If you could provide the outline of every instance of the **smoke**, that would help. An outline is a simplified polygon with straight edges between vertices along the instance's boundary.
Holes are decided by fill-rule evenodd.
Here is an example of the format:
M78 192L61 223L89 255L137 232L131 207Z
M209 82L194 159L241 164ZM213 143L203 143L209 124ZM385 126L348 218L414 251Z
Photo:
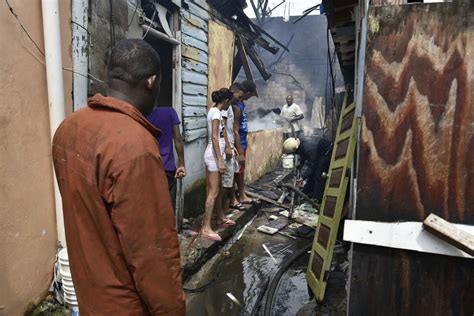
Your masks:
M283 119L277 114L272 111L262 117L254 117L248 121L249 132L253 132L267 130L271 130L281 128L287 126L287 121Z

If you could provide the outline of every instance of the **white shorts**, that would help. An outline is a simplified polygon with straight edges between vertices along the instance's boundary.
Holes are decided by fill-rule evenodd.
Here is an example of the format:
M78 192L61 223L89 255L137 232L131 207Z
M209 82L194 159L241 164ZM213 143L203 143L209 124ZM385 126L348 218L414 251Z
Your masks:
M204 161L209 172L217 172L219 171L218 162L217 156L215 154L213 148L209 145L208 145L205 151L204 156ZM223 152L220 152L221 156L223 155Z

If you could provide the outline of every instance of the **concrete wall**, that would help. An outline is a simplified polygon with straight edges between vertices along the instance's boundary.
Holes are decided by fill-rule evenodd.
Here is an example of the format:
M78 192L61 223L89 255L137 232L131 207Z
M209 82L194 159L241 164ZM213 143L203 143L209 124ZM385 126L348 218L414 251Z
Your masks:
M0 63L0 152L0 315L20 315L29 303L36 302L44 296L51 282L57 237L55 221L47 92L45 67L42 62L43 57L20 29L18 24L4 2L0 6L0 50L3 54ZM32 37L43 51L41 0L9 0L11 5ZM61 0L61 14L64 67L72 67L71 56L71 0ZM70 73L64 72L68 112L72 110L71 94L72 81Z

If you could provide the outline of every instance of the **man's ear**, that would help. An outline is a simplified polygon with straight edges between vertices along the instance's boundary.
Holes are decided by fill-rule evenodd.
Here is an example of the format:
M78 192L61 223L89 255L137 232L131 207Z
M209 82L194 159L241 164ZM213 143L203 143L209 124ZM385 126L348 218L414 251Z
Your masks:
M156 79L157 81L157 77L158 76L154 75L147 78L147 89L152 90L154 87Z

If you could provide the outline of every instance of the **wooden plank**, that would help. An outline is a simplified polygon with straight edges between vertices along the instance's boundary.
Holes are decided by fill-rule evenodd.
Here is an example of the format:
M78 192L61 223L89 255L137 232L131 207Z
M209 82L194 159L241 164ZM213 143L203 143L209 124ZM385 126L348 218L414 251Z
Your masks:
M246 195L266 202L271 204L275 205L284 209L289 209L289 207L283 204L271 199L259 194L247 191L246 190Z
M211 99L212 92L221 88L230 86L232 82L232 67L234 52L234 33L226 27L214 21L210 20L208 25L209 33L209 53L208 84L208 107L210 107L213 103Z
M429 232L448 243L461 250L473 256L474 256L474 227L469 227L472 229L467 229L464 227L449 222L434 214L430 214L423 222L423 227Z
M252 72L248 61L248 57L241 37L237 35L236 40L236 41L238 49L238 54L240 58L246 77L247 80L254 81Z
M182 14L181 15L184 23L187 25L193 26L202 30L206 32L207 34L208 28L207 20L205 20L193 14L192 14L188 11L181 10Z
M184 123L186 130L192 130L204 128L207 128L207 122L206 117L202 116L197 116L199 117L187 117L187 118Z
M202 8L202 7L190 1L186 1L187 4L189 8L189 12L195 15L204 20L209 20L209 14L207 10Z
M434 254L451 256L474 259L470 254L460 250L441 239L433 235L423 228L423 222L405 222L387 223L370 221L350 220L346 220L344 226L344 240L356 243L402 249ZM474 226L452 224L456 229L460 229L474 233Z
M206 64L207 66L208 62L208 54L205 52L193 47L185 45L182 45L182 54L183 58L187 58L194 61Z
M207 64L202 63L187 59L183 59L182 64L183 68L189 71L194 72L195 72L207 75L208 69L208 68Z
M371 7L369 13L361 129L355 219L385 222L422 222L430 212L456 223L474 226L474 115L472 61L474 26L472 5L467 1L457 1L450 3ZM474 311L474 272L471 260L403 250L355 244L353 248L348 315L376 315L380 314L403 315L471 315ZM414 293L423 293L422 299Z
M192 106L183 105L183 116L185 117L189 117L200 116L205 118L207 115L207 111L206 107ZM186 118L184 121L186 122Z
M206 74L199 73L191 70L191 71L187 69L183 69L182 74L182 79L183 83L187 83L196 84L207 86L207 82L208 82Z
M201 128L203 129L189 130L185 131L183 135L183 139L187 142L195 140L201 138L206 138L207 136L207 128Z
M207 86L189 83L184 83L183 86L183 93L189 95L198 95L207 96Z
M207 100L207 96L203 95L190 95L184 94L183 97L183 104L187 106L200 106L205 107L206 105Z
M188 23L183 23L182 26L182 33L193 37L203 42L207 43L208 39L207 34L207 32Z
M183 44L189 47L193 47L198 49L206 53L208 52L208 47L207 43L202 41L198 39L183 33L182 36L182 44Z

